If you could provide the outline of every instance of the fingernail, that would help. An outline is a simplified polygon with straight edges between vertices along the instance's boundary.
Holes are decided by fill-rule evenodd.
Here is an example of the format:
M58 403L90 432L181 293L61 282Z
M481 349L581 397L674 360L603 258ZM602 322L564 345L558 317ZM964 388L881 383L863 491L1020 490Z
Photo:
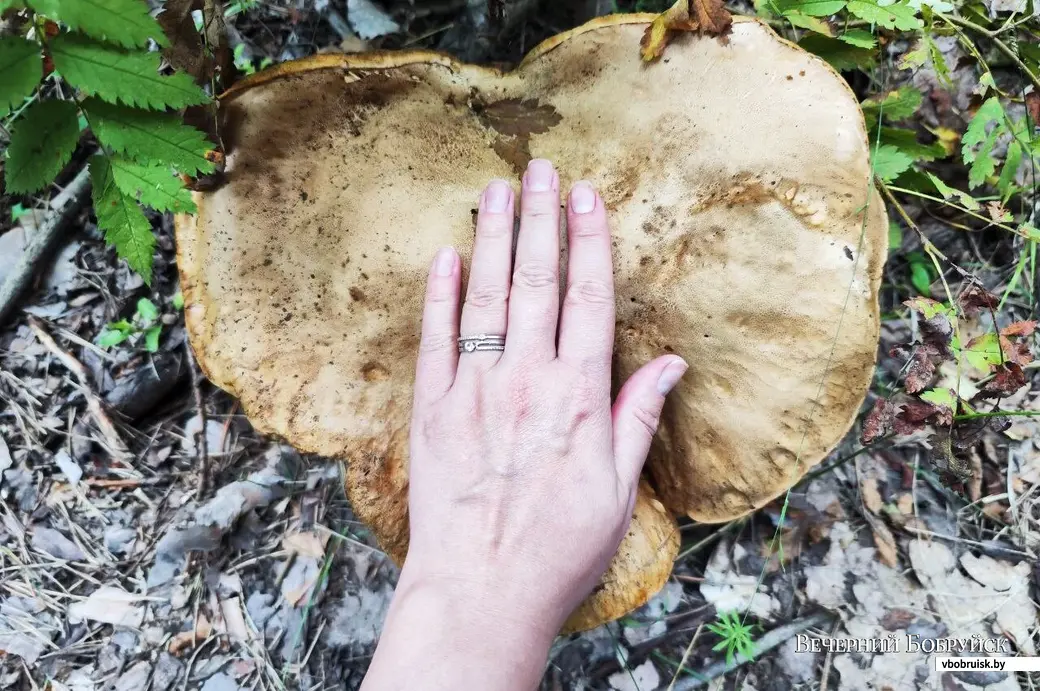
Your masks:
M575 183L571 190L570 197L570 202L572 211L579 214L584 214L593 211L596 205L596 193L590 183L586 181L580 181Z
M455 267L456 255L453 249L449 247L444 247L439 250L436 256L434 264L434 271L437 276L451 276Z
M556 174L552 165L548 160L542 159L532 159L529 164L524 179L525 186L528 190L537 192L544 191L550 191L554 186L556 178Z
M510 185L502 180L494 180L489 183L484 193L484 202L485 210L492 213L503 213L506 211L511 193Z
M667 395L675 386L679 381L687 370L688 366L686 362L680 358L667 365L660 375L657 385L659 393L663 396Z

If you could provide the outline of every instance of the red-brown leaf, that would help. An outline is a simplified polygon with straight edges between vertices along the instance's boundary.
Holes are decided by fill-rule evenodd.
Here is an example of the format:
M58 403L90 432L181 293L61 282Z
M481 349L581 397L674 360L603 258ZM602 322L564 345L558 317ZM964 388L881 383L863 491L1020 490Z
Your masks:
M999 298L995 295L987 291L977 283L971 283L957 298L958 303L964 311L966 315L972 316L985 308L987 310L996 308L999 303Z
M861 437L861 442L866 445L885 435L891 427L894 413L894 407L888 399L878 398L875 402L873 407L864 420Z
M1006 362L994 368L994 376L981 388L980 398L1006 397L1014 393L1027 384L1027 380L1022 367L1013 362Z
M939 351L936 347L926 344L920 344L914 351L909 363L905 380L905 388L908 393L917 393L928 388L935 374L935 365L931 357L938 355Z
M696 31L702 34L717 36L726 36L732 23L732 17L726 9L722 0L678 0L675 4L655 18L644 32L640 42L642 60L649 62L658 59L668 44L679 31Z
M1009 337L1016 336L1024 337L1033 334L1036 329L1038 321L1021 321L1010 324L1000 331L1000 335Z
M1040 125L1040 92L1035 90L1025 95L1025 103L1034 127Z

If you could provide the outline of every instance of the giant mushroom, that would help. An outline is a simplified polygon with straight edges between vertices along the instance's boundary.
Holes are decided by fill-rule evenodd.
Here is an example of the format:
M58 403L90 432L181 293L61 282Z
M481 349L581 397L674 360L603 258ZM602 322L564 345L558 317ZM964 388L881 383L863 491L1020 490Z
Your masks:
M511 72L459 63L443 55L421 51L316 57L283 64L240 82L220 99L222 135L227 154L224 184L196 195L199 216L177 218L177 242L188 329L199 363L212 381L237 396L257 429L283 437L302 450L346 460L348 492L356 512L398 564L407 552L407 430L426 267L438 246L454 245L466 260L473 242L473 207L484 184L492 177L517 177L533 156L554 160L564 188L579 178L592 180L604 197L613 229L617 303L615 374L619 382L662 351L680 353L692 367L669 399L647 465L632 526L602 583L566 624L573 631L609 621L645 602L667 579L680 542L673 514L716 523L747 514L783 493L840 441L854 420L872 376L879 325L877 294L886 248L885 211L872 185L867 137L856 98L836 71L754 19L736 19L726 40L683 34L674 37L661 60L648 66L640 60L639 41L654 15L636 14L600 18L541 43Z

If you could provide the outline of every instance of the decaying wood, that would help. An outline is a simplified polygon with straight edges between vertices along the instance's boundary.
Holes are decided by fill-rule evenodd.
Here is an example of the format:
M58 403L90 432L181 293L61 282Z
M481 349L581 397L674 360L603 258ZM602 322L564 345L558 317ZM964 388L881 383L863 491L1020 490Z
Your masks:
M70 223L75 219L90 196L90 185L88 168L84 167L60 195L64 203L51 211L45 221L33 234L15 267L0 288L0 326L13 311L22 297L32 286L33 280L64 235Z

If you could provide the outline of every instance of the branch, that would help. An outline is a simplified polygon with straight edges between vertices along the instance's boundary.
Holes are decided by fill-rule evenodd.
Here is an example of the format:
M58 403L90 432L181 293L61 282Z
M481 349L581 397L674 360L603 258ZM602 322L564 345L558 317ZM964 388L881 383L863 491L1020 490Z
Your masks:
M1010 47L998 36L998 32L991 31L973 22L954 16L936 13L940 17L947 23L967 29L979 34L992 41L996 47L1016 65L1020 70L1026 74L1036 89L1040 92L1040 78L1031 72L1028 67Z
M77 216L89 197L90 193L89 171L85 166L61 194L65 201L63 205L50 213L43 223L33 234L20 259L0 288L0 326L14 309L23 295L30 287L37 270L54 249L63 236L67 227Z

